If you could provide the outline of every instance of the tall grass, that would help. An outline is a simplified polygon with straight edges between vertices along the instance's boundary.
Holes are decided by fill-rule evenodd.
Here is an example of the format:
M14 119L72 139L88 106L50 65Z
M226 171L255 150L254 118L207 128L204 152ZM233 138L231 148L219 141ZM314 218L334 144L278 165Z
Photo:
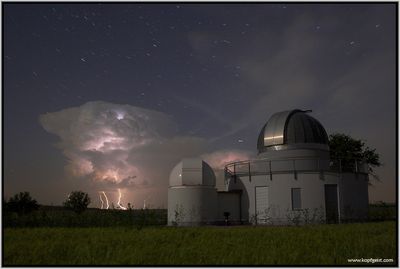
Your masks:
M396 222L390 222L372 223L329 225L321 225L297 227L208 227L186 228L164 227L150 227L139 229L125 227L87 228L6 228L4 232L4 265L303 265L355 265L347 263L348 258L393 258L396 262Z

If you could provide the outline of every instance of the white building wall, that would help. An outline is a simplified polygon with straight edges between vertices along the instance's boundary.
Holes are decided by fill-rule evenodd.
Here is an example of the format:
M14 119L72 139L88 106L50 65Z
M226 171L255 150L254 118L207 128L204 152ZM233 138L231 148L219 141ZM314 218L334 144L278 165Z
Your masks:
M241 189L243 191L241 204L242 208L242 220L245 221L255 222L257 215L265 212L255 212L255 206L256 202L255 189L258 186L267 186L269 191L268 197L268 205L269 204L268 214L270 218L269 223L274 224L284 224L295 221L296 216L300 214L300 220L320 221L325 220L325 184L337 184L338 188L338 208L342 209L338 213L344 218L366 216L368 209L368 177L364 174L358 174L348 173L344 174L334 173L307 172L309 173L297 173L296 178L293 173L277 174L272 174L272 180L270 175L263 175L251 176L251 181L248 176L237 179L236 184L232 178L227 186L229 190ZM300 188L302 209L309 209L306 211L292 210L291 188ZM353 216L346 216L345 212L350 207ZM358 212L355 216L353 212Z
M200 186L181 186L177 187L170 187L168 190L168 225L178 225L182 226L206 224L215 221L217 210L217 192L214 187Z
M214 169L214 171L216 179L216 186L217 191L226 191L225 176L225 171L222 169Z
M269 191L268 198L270 223L275 224L286 223L288 219L294 217L293 214L298 214L299 210L292 210L291 188L301 188L301 201L303 209L307 208L311 211L319 211L315 213L325 215L324 209L325 205L324 194L324 184L338 184L338 176L324 175L324 181L320 177L320 173L297 173L297 180L292 172L291 174L273 174L271 179L270 175L264 175L252 176L250 182L249 177L243 177L237 180L236 185L232 179L229 185L229 190L239 189L243 188L242 201L242 216L244 221L248 220L251 222L255 222L256 215L265 212L255 212L255 205L256 202L255 191L256 186L267 186ZM312 215L314 212L310 212Z

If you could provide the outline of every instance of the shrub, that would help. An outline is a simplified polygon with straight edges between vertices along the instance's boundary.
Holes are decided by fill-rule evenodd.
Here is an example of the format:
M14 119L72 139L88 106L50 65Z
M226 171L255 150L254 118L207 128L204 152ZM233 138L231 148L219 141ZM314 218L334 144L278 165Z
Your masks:
M65 207L71 209L78 214L82 213L88 206L90 203L90 198L87 193L85 193L81 191L74 191L72 192L71 192L64 204Z
M32 199L32 198L29 193L30 192L21 192L17 194L16 194L6 202L5 207L6 211L14 212L18 214L19 215L23 215L31 213L31 212L36 210L40 207L39 206L36 200Z

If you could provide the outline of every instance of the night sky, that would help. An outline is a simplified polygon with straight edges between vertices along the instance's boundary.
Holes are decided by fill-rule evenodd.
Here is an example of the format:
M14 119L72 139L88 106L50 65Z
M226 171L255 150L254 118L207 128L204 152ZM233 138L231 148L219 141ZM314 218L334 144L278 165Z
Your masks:
M273 113L294 108L314 110L311 114L323 124L328 133L341 132L363 140L380 154L383 166L377 170L382 182L373 181L369 191L370 201L381 200L391 202L395 201L396 90L396 4L296 4L274 3L244 4L133 3L115 4L34 3L30 4L3 3L3 98L4 194L6 198L19 191L29 191L39 203L60 205L72 189L89 192L94 206L99 206L98 192L106 191L115 204L119 188L123 194L122 203L130 202L139 207L144 200L155 207L165 207L169 172L182 157L200 156L216 167L224 160L255 158L258 132Z

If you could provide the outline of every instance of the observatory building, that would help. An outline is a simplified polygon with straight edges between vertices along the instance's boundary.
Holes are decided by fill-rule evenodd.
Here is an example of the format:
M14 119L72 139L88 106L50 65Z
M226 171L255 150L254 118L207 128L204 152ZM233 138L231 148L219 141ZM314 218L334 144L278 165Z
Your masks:
M296 109L273 114L261 130L257 144L258 156L254 159L226 164L223 174L223 189L216 189L218 171L214 171L209 165L200 159L184 159L174 167L170 175L168 195L168 225L193 225L226 223L235 224L243 224L248 223L281 225L311 223L335 223L366 218L368 209L368 166L359 159L349 163L330 159L327 133L322 125L306 111Z

